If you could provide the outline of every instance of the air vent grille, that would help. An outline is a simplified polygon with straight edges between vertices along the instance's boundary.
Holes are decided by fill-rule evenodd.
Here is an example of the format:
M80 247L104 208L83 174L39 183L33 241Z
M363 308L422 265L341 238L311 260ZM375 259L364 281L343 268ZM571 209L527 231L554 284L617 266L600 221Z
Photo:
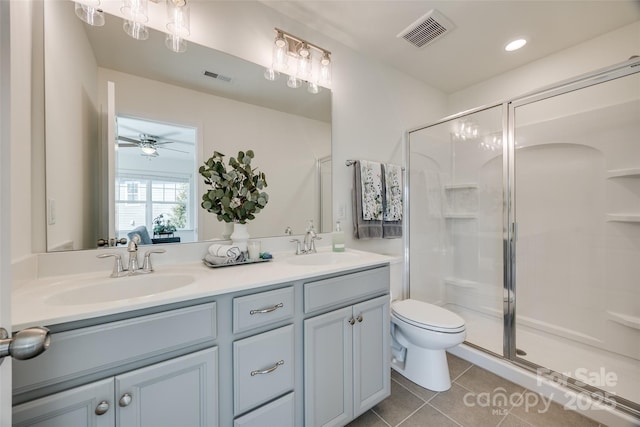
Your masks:
M431 10L396 36L404 39L413 45L419 48L429 45L455 28L452 22L437 10Z
M226 82L231 82L232 80L232 78L227 76L222 75L214 72L208 71L204 71L204 75L212 78Z

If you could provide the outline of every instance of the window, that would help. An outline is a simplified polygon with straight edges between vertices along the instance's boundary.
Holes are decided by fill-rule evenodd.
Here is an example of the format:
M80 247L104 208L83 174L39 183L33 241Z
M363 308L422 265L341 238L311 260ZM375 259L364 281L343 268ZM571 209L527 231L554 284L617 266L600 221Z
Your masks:
M125 175L118 175L116 179L116 228L120 233L124 233L142 225L146 226L150 234L153 235L153 219L161 214L173 224L178 230L193 229L190 210L191 183L189 178L169 177L156 177Z

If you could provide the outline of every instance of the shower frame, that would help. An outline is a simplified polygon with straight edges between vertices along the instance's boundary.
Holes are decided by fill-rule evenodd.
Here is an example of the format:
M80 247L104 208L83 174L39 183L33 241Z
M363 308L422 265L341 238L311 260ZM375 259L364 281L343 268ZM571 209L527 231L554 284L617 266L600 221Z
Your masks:
M410 245L410 149L410 133L422 130L483 111L498 107L502 107L502 140L507 142L503 145L502 157L503 193L502 203L503 207L503 303L503 355L466 341L466 345L513 364L537 375L541 375L574 391L586 394L596 401L632 416L640 419L640 404L620 397L613 400L601 389L583 383L577 380L522 358L516 352L516 308L517 304L516 281L516 243L518 230L515 220L514 186L515 178L515 109L525 105L637 73L640 73L640 57L632 57L625 62L561 81L504 101L486 105L448 116L430 124L414 128L405 132L403 144L404 150L404 187L403 191L404 203L403 247L404 261L402 298L410 298L410 268L411 264ZM545 373L541 374L540 368L544 368Z

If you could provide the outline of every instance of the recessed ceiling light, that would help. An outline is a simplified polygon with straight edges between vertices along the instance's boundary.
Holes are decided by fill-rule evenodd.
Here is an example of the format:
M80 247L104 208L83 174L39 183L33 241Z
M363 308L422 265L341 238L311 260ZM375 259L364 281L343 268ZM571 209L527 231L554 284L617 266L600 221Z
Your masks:
M527 42L525 39L521 38L512 41L507 44L504 49L507 51L514 51L519 49L523 47Z

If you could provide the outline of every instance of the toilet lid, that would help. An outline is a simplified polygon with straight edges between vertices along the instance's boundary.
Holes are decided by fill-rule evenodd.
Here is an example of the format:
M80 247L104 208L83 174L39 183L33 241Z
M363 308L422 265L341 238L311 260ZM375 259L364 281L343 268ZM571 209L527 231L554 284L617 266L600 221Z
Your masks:
M392 309L393 313L404 320L417 326L423 325L426 329L434 329L446 331L456 332L464 327L464 319L450 311L435 305L411 299L399 301L392 303Z

